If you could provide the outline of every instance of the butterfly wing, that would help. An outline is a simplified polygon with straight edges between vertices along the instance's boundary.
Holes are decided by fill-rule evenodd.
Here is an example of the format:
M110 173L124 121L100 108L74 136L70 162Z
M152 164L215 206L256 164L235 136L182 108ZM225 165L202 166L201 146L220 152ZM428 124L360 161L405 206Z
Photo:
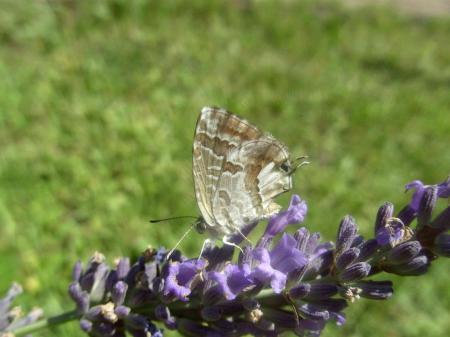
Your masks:
M247 224L270 216L280 211L280 206L273 201L276 196L287 191L292 188L292 183L289 154L285 146L271 136L263 136L258 139L243 142L240 146L233 149L224 160L221 175L215 190L211 208L215 221L222 230L222 234L229 235L238 232Z
M242 143L260 138L263 134L257 127L225 110L218 108L204 107L197 122L193 145L193 171L195 190L198 206L209 230L221 232L220 227L214 216L214 209L213 200L223 168L228 168L226 159L231 152L242 145Z

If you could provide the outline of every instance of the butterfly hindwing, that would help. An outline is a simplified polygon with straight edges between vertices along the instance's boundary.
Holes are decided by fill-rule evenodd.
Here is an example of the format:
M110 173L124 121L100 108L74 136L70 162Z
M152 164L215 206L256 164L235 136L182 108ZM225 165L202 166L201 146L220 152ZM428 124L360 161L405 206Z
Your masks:
M289 155L285 147L271 136L265 136L256 140L248 141L230 152L226 159L213 199L212 211L216 222L230 233L234 233L247 224L270 216L279 211L280 206L273 201L274 198L292 187L292 181L287 169L289 165ZM236 166L244 170L230 170L226 168Z

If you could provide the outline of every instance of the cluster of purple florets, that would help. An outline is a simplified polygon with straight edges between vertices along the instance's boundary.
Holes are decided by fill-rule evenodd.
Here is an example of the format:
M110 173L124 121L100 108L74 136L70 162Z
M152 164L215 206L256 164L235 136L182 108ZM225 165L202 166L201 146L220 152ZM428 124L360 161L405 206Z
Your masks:
M285 232L287 225L302 223L307 211L306 203L297 196L293 195L288 209L271 218L263 235L255 246L244 246L238 257L237 262L233 262L234 246L208 247L200 258L188 259L177 251L167 260L165 250L148 249L132 267L128 258L119 259L112 270L106 265L102 254L96 254L83 271L80 262L74 267L74 280L69 290L81 316L81 328L91 336L125 336L126 332L134 336L162 336L162 328L157 328L155 323L160 322L167 328L188 336L276 336L289 330L300 336L319 336L327 323L333 321L340 325L345 322L344 310L348 303L361 297L380 300L389 298L393 292L391 281L370 281L370 276L383 271L399 275L418 275L426 273L431 262L439 256L450 257L450 206L432 220L432 215L437 199L450 197L450 179L438 185L423 185L419 180L407 185L407 189L415 189L411 202L395 216L393 204L385 203L380 207L376 216L374 237L366 240L360 235L354 219L348 215L341 221L335 243L321 242L319 233L311 233L305 228L300 228L293 235ZM417 222L416 227L410 227L415 218Z

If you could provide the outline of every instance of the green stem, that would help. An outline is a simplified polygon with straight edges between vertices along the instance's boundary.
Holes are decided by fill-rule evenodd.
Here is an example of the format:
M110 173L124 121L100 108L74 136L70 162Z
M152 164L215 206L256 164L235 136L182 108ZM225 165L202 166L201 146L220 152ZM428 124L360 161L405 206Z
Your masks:
M14 336L18 337L26 335L31 333L67 322L73 320L78 319L82 316L74 310L52 317L40 320L31 324L16 329L11 331L14 335Z

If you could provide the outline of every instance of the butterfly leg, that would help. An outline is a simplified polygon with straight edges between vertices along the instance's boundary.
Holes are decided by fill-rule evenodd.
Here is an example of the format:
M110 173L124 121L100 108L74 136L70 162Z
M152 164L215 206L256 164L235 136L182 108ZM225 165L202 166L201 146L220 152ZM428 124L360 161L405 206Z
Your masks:
M242 236L244 240L245 240L249 243L250 243L251 246L253 246L252 242L245 236L239 228L236 228L236 230L238 233L238 234Z
M226 236L224 236L222 240L222 242L226 245L232 246L238 249L242 252L243 255L244 253L244 252L240 246L235 244L235 243L228 241Z
M199 255L198 260L200 260L205 249L205 248L213 243L213 241L209 239L208 239L204 240L204 241Z

